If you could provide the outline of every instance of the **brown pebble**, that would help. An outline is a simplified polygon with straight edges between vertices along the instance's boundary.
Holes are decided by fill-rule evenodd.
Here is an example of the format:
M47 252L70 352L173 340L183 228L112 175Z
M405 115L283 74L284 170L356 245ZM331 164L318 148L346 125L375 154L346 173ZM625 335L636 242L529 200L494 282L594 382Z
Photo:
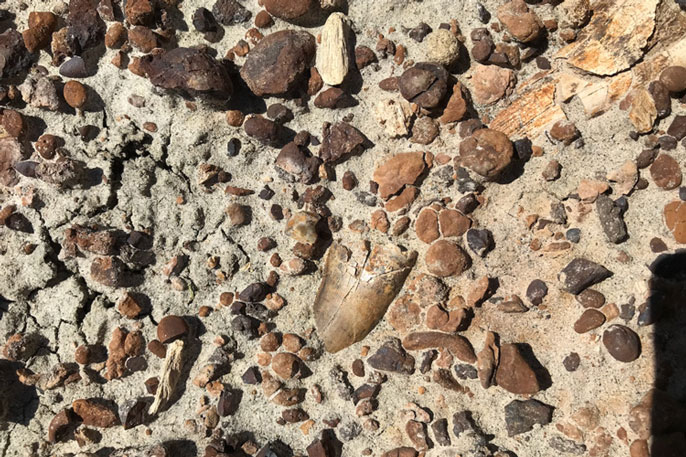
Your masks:
M154 339L149 342L147 347L149 351L155 355L160 358L165 358L166 356L166 346L156 339Z
M283 379L290 379L294 377L299 373L302 363L302 362L298 356L292 353L282 352L273 356L271 366L276 374Z
M682 181L682 173L679 164L672 156L663 153L657 157L650 167L650 173L653 180L657 186L663 189L668 190L674 189L680 185Z
M184 336L188 333L189 329L187 323L181 316L169 315L161 319L157 327L157 337L159 341L165 344Z
M261 10L255 17L254 23L256 27L261 28L267 28L273 26L273 18L267 11Z
M75 80L70 80L64 85L63 94L65 101L73 108L77 109L81 109L85 104L87 100L87 92L85 87L79 82Z
M582 334L590 331L599 327L604 323L606 319L605 315L601 312L592 308L590 308L585 310L579 319L575 322L574 327L575 332Z

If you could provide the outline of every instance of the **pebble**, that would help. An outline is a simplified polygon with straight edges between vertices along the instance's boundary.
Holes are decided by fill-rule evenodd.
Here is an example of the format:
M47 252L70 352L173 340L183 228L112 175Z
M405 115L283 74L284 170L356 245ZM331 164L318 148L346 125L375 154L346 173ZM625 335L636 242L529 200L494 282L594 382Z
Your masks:
M266 36L252 49L240 71L240 75L252 91L258 96L285 95L293 90L304 81L307 70L315 55L316 42L314 37L306 31L283 30ZM273 15L280 16L270 11Z
M447 93L448 73L442 66L430 63L418 63L404 72L398 80L399 88L402 96L408 101L416 104L421 108L428 110L437 108Z
M377 370L406 374L410 374L414 373L415 359L403 349L400 340L393 338L384 343L367 361L370 366Z
M549 161L542 173L542 175L546 181L554 181L559 179L561 172L561 165L558 161L553 159L554 160Z
M196 9L192 17L192 22L195 29L202 33L213 32L217 30L217 23L215 19L213 14L207 9L202 7ZM121 23L115 23L116 25ZM111 30L114 24L110 29Z
M190 331L187 323L182 317L174 315L168 315L160 320L157 326L157 339L162 343L166 344L184 336Z
M536 279L531 282L528 287L526 291L526 295L529 300L532 304L536 306L540 305L545 297L548 293L548 288L546 284L541 279Z
M251 12L240 4L237 0L217 0L212 8L213 15L217 21L224 25L229 26L246 22L251 19Z
M584 311L580 317L574 324L574 328L575 332L581 334L586 333L599 327L603 325L606 319L605 315L601 312L593 308L589 308Z
M667 204L664 208L663 213L666 227L670 230L674 237L674 238L677 243L686 244L686 202L680 200L676 200Z
M596 209L601 225L608 240L613 243L618 244L626 240L628 236L626 225L623 218L623 209L607 195L599 195L596 200Z
M566 120L561 120L556 122L550 130L550 136L557 141L569 145L580 136L580 133L573 122Z
M573 352L567 355L563 361L563 365L568 372L573 372L577 370L580 364L580 357L577 353Z
M675 189L682 183L682 173L678 162L670 155L664 153L661 154L655 159L650 167L650 173L653 180L658 187L667 190Z
M436 137L438 137L440 132L435 122L430 117L421 117L415 121L412 127L412 133L411 142L424 145L427 145L433 142Z
M297 355L286 352L281 352L272 357L271 367L278 376L286 380L295 377L300 373L303 362Z
M270 14L283 20L290 21L301 18L307 14L313 6L314 0L263 0L263 5Z
M440 122L444 124L461 121L466 116L468 108L467 102L464 93L464 89L461 83L457 82L453 87L453 91L443 112L440 118Z
M485 257L487 253L491 251L495 246L492 234L488 229L469 229L466 237L469 248L477 255L481 257Z
M380 197L385 200L402 190L404 186L414 184L418 179L426 170L426 164L424 160L424 154L420 152L408 152L397 154L388 159L375 169L373 179L379 186L378 192Z
M244 130L247 135L258 140L261 144L272 146L277 146L281 141L281 130L279 125L275 122L260 115L254 115L247 118L243 125Z
M558 278L562 284L564 290L575 295L579 294L589 287L600 282L609 277L612 273L603 266L584 258L577 258L573 260L559 273Z
M48 46L51 40L51 36L55 29L57 24L57 18L52 12L43 12L31 11L28 17L28 24L29 28L22 33L23 39L27 50L31 53L33 53Z
M651 131L654 123L657 118L657 109L652 96L646 89L638 88L633 91L630 95L631 103L631 108L629 114L629 119L638 133L646 133Z
M118 413L124 430L128 430L144 423L147 411L151 403L151 399L137 398L127 400L120 405Z
M667 130L667 134L679 141L686 137L686 115L676 115Z
M369 65L378 61L377 57L373 50L366 46L359 46L355 48L355 61L357 69L361 70Z
M72 408L75 414L81 419L84 426L89 426L101 428L107 428L119 425L119 420L117 414L117 407L110 402L102 401L96 398L90 399L79 399L72 402Z
M677 93L686 90L686 67L680 66L671 66L664 69L659 76L659 81L671 92Z
M448 67L458 60L460 53L460 44L455 34L448 30L440 29L428 34L425 39L425 50L428 61L436 63Z
M319 158L308 156L306 148L299 146L295 142L291 142L282 148L276 159L275 166L296 178L302 183L309 184L315 181L318 177L317 172L321 162Z
M159 54L153 54L141 61L141 67L152 84L163 89L180 91L192 96L202 94L219 99L228 99L233 92L233 86L230 78L224 66L203 48L189 48L179 47Z
M514 400L505 406L505 419L508 436L512 437L532 430L536 424L543 426L551 423L554 408L539 401L530 399L524 401Z
M492 105L504 97L511 95L516 83L516 78L514 73L511 69L500 67L496 65L483 65L477 64L472 76L473 98L477 104L487 106Z
M154 21L155 8L154 5L153 0L129 0L126 4L124 12L129 23L133 25L148 25Z
M575 296L578 303L579 303L585 308L593 308L598 309L602 307L605 303L605 296L601 293L593 289L586 289L581 292Z
M448 420L445 418L435 419L431 424L431 427L434 438L437 444L441 446L451 446L451 441L450 436L448 432Z
M229 219L230 225L236 227L244 226L249 224L251 219L251 214L250 207L236 203L232 203L226 208L226 213Z
M88 72L86 67L85 62L80 56L74 56L67 60L60 66L59 71L60 75L70 78L83 78L88 76Z
M411 420L406 423L405 430L410 440L418 451L424 451L428 450L429 446L426 425L420 422L413 420Z
M358 155L362 153L368 145L368 140L361 131L344 121L339 121L332 124L326 124L322 133L322 142L318 152L319 157L326 163L337 163L346 159L354 155Z
M524 43L528 43L537 39L541 34L543 27L542 23L538 16L528 8L524 0L512 0L500 6L497 10L497 17L511 35L517 40Z
M426 266L430 273L440 277L446 277L460 275L471 266L471 260L467 253L458 245L446 240L438 240L431 245L427 251L425 257Z
M344 90L337 87L332 87L319 93L314 102L315 107L319 108L334 109L338 109L351 107L357 104L356 100L349 94L344 91Z
M266 11L262 10L255 16L255 20L254 22L256 27L261 28L267 28L271 27L274 23L272 16Z
M648 90L652 97L656 108L658 118L663 118L667 116L671 113L671 100L669 90L659 81L652 81L649 85Z
M634 331L627 327L619 324L614 324L607 328L603 334L602 340L604 345L612 357L619 361L627 363L636 360L639 356L641 352L641 345L639 337Z
M225 388L221 393L218 399L216 413L221 417L226 417L234 414L238 408L238 405L240 401L240 396L239 392L229 388Z
M413 351L430 349L434 348L447 349L453 355L462 361L473 364L476 360L476 356L470 342L465 338L459 335L433 331L427 331L425 332L416 332L408 334L402 341L402 345L405 349Z
M75 54L80 54L87 49L96 46L101 43L106 29L106 26L96 9L96 3L89 0L70 0L68 10L68 14L66 22L67 28L67 38L69 42L76 50Z
M486 179L492 180L496 178L510 165L513 155L513 145L506 135L498 131L490 129L481 129L476 131L469 137L462 141L459 148L459 156L455 159L457 163L470 169Z
M87 91L85 87L79 81L71 80L64 84L63 92L63 96L65 100L72 108L79 109L83 108L87 100Z

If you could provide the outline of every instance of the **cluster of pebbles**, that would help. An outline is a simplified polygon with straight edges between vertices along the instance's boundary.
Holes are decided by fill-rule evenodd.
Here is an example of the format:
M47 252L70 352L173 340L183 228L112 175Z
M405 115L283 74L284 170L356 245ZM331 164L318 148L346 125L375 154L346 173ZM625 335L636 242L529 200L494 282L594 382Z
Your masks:
M611 0L460 2L466 11L455 11L451 2L396 0L385 6L342 0L74 0L0 4L0 444L0 455L328 457L354 455L395 457L588 455L593 457L686 455L686 436L651 423L651 405L671 403L665 424L686 415L662 390L651 390L653 343L650 330L684 294L684 284L652 270L652 279L626 277L630 265L651 265L655 257L686 243L686 187L681 187L686 148L686 65L663 60L607 114L585 120L571 103L566 117L548 122L539 136L498 127L498 113L513 105L529 84L555 76L554 50L593 38L599 17L627 6ZM616 367L638 387L611 406L575 400L575 388L592 392L600 365ZM621 165L609 169L578 154L592 155L607 116L624 116L613 127ZM657 12L670 11L672 35L686 34L686 16L672 0L653 1ZM653 196L641 214L660 235L647 238L632 212L644 193ZM375 27L386 6L413 26ZM412 11L440 7L451 5L430 23L418 22ZM572 347L548 332L571 330L578 338ZM571 325L548 327L558 312L574 316ZM627 284L646 282L638 291L617 290L616 276ZM631 41L615 60L631 59Z

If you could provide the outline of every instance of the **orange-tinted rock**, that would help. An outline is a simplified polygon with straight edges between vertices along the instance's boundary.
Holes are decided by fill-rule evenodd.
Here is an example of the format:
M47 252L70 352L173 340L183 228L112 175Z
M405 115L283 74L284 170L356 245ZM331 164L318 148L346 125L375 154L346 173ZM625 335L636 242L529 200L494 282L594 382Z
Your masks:
M542 23L538 16L528 8L524 0L513 0L500 6L497 11L497 17L505 26L515 39L522 42L529 42L533 41L539 37L542 29Z
M541 389L535 373L520 352L519 348L514 344L503 344L500 349L500 360L496 374L496 383L504 389L512 393L524 395L533 395Z
M438 214L441 235L445 237L462 236L471 226L471 220L458 211L450 209L442 209Z
M477 64L472 78L473 90L473 98L475 102L481 105L491 105L506 96L511 94L517 81L513 71L507 68L503 68L496 65L483 65Z
M461 360L468 363L474 363L476 360L476 356L470 342L465 338L459 335L450 334L439 332L416 332L408 335L402 340L403 347L407 350L422 350L434 348L443 348L447 349L455 356Z
M464 96L462 84L458 82L453 87L453 92L449 100L443 113L440 118L440 122L444 124L454 122L461 121L467 113L467 102Z
M468 255L462 248L455 244L445 240L438 240L432 244L426 252L425 261L429 272L439 277L444 277L458 275L468 269L471 264L471 260Z
M456 163L466 167L487 179L494 179L509 166L513 156L513 147L511 142L506 135L498 131L490 129L481 129L476 131L469 137L462 141L459 148L459 157L456 157Z
M173 315L168 315L161 319L157 327L157 337L159 341L166 344L187 334L189 330L188 325L182 317Z
M385 200L400 191L406 185L414 184L426 169L426 164L424 160L424 154L420 152L407 152L397 154L388 159L375 170L373 177L374 181L380 185L378 190L380 197Z
M34 11L29 14L28 22L29 28L22 33L25 45L28 51L32 53L44 48L50 44L52 35L57 25L57 18L52 12L38 12Z
M664 217L666 226L672 233L676 241L681 244L686 244L686 202L678 200L667 203L664 209Z
M399 211L406 212L417 197L419 193L419 189L416 187L411 185L407 185L400 194L396 196L391 198L385 203L385 207L386 211L391 212L397 212Z
M657 186L666 190L674 189L680 185L682 181L682 173L679 164L672 156L663 153L658 156L650 167L650 173L653 180Z
M431 208L424 208L419 214L415 223L415 230L418 238L425 243L429 244L436 240L440 237L438 223L438 214Z
M294 377L299 373L302 363L299 357L294 354L286 352L276 354L272 358L271 367L276 374L283 379L290 379Z
M574 327L575 332L582 334L590 331L599 327L604 323L606 319L605 315L601 312L593 308L589 308L584 311L579 319L575 322Z
M71 404L75 414L81 418L84 426L89 426L101 428L107 428L119 425L119 421L116 409L113 404L93 398L94 399L82 399L76 400Z

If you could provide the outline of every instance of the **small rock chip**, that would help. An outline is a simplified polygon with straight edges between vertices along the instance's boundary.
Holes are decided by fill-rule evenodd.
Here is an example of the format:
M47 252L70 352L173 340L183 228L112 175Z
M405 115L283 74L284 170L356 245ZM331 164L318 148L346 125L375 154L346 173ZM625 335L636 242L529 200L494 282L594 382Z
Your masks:
M418 144L427 145L434 141L434 139L440 134L438 127L434 121L428 117L421 117L415 121L412 127L412 134L411 141Z
M585 310L578 320L574 324L574 329L576 333L582 334L590 331L599 327L604 324L606 319L605 315L601 312L595 309L590 308Z
M579 294L589 287L602 281L613 274L603 266L589 260L582 258L577 258L573 260L559 273L558 278L563 285L564 290L575 295Z
M663 153L656 158L650 167L651 176L656 185L662 189L669 190L677 188L682 183L682 173L679 164L672 156Z
M541 279L536 279L531 282L527 288L526 292L526 296L533 305L537 306L541 304L548 292L548 288L546 284Z
M488 252L493 249L494 245L492 234L488 229L468 229L466 238L469 248L476 254L481 257L485 257Z
M632 330L625 326L618 324L614 324L605 330L602 340L604 345L612 357L619 361L627 363L636 360L639 356L641 352L641 345L639 336Z
M674 117L672 122L667 130L668 135L675 138L678 141L682 140L686 135L686 115L678 115Z
M541 389L536 374L522 355L519 348L516 344L503 344L500 348L500 359L496 375L496 384L506 390L512 393L524 395L533 395Z
M281 140L281 130L279 124L260 115L253 115L246 120L243 125L245 133L249 136L256 139L261 143L265 145L276 146L280 144Z
M28 69L31 63L31 56L25 46L22 35L14 29L11 28L0 34L0 77L5 78L15 76Z
M404 350L399 339L393 338L382 345L367 361L370 366L377 370L393 372L404 374L410 374L414 373L415 359Z
M247 22L251 17L251 12L243 6L236 0L217 0L212 9L215 19L222 24L228 26Z
M568 372L573 372L577 370L580 364L580 357L578 353L572 352L563 359L563 365Z
M354 98L343 90L337 87L333 87L323 91L315 98L314 103L316 108L339 109L353 106L357 103Z
M507 432L510 437L525 433L533 429L535 424L546 425L551 422L554 408L536 400L527 400L523 401L515 400L505 406L505 417Z
M653 98L648 90L641 88L635 90L630 94L631 102L631 108L629 114L629 118L632 124L638 133L646 133L651 131L654 123L657 118L657 109Z
M323 130L322 143L318 153L320 158L325 162L330 163L337 163L346 159L353 155L361 154L367 146L368 141L362 132L345 121L340 121L333 124L326 124Z
M304 80L306 71L309 67L315 55L316 42L313 36L305 31L283 30L266 36L252 49L240 71L241 76L251 90L258 96L277 95L284 95L292 91Z
M157 327L157 339L161 342L165 344L184 336L188 333L189 329L188 325L182 317L174 315L168 315L160 320Z
M458 245L446 240L438 240L431 245L427 251L425 257L426 266L430 273L439 277L445 277L459 275L468 269L471 264L471 260L468 254Z
M123 285L127 277L126 265L117 257L107 256L105 257L99 257L93 260L91 264L90 273L92 279L101 284L110 287L119 287Z
M426 169L426 164L424 160L424 154L420 152L408 152L397 154L388 159L374 171L373 179L379 186L378 192L380 197L386 200L401 190L406 185L414 184Z
M510 165L514 152L512 144L508 137L504 134L498 131L490 129L481 129L476 131L469 137L462 141L459 148L459 155L455 160L457 165L464 166L470 169L486 179L495 179Z
M401 94L408 101L416 104L425 109L430 110L439 106L447 92L448 73L442 66L430 63L418 63L404 72L398 81Z
M444 111L440 118L440 122L443 124L462 121L467 113L468 107L464 94L462 84L458 82L453 87L453 91Z
M576 295L576 300L585 308L594 308L598 309L602 307L605 303L605 296L601 293L595 290L591 289L587 289Z

